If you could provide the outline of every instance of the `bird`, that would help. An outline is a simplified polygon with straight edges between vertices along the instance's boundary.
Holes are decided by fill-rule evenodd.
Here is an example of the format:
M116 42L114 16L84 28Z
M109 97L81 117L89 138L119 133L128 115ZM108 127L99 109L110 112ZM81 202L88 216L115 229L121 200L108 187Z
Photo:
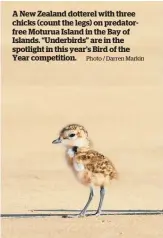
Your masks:
M59 133L59 137L51 142L54 144L60 144L64 145L65 149L65 157L68 165L73 172L77 180L82 184L90 188L90 192L88 200L86 204L79 214L72 216L68 215L67 217L85 217L88 208L94 196L94 187L100 187L100 199L97 211L92 215L100 216L102 211L102 207L105 194L105 188L109 184L111 180L118 178L118 173L114 165L109 158L100 153L92 148L93 144L91 140L88 135L88 131L86 130L84 126L77 124L69 124L63 127Z

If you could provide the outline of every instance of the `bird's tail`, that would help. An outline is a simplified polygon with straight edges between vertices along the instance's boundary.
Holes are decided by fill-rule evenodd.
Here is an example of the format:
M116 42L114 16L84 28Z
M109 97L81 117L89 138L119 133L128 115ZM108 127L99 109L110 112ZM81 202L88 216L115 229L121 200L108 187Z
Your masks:
M115 168L110 174L110 178L111 180L115 179L118 180L119 178L119 174Z

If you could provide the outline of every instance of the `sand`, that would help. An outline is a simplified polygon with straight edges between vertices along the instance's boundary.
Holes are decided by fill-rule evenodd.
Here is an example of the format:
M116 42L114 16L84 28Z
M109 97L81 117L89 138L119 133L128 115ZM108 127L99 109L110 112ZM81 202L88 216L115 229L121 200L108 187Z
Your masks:
M11 56L10 31L11 11L21 3L4 3L3 8L3 18L5 23L2 53L3 54L2 92L2 237L6 238L69 237L83 237L106 238L110 237L141 238L163 238L163 175L162 171L163 165L163 111L162 56L161 52L163 36L157 23L162 21L162 12L158 10L163 7L162 3L147 3L122 4L123 9L135 9L139 14L140 26L130 39L133 51L146 57L146 61L138 63L86 63L83 57L77 64L43 63L19 63L13 62ZM103 153L112 160L120 174L119 180L114 182L108 187L103 207L104 213L101 217L94 217L90 216L80 219L66 219L61 217L65 214L77 214L84 206L89 194L89 189L79 184L74 178L64 159L64 148L51 143L58 135L59 130L68 123L80 123L86 127L94 144L94 148ZM90 215L97 207L99 199L99 190L96 188L96 195L89 208ZM29 9L37 8L37 4L27 3L23 7ZM53 3L42 3L42 7L55 9ZM151 21L150 13L156 14ZM95 3L92 7L88 6L92 11L95 7ZM112 3L113 9L119 6ZM106 4L104 8L111 6Z

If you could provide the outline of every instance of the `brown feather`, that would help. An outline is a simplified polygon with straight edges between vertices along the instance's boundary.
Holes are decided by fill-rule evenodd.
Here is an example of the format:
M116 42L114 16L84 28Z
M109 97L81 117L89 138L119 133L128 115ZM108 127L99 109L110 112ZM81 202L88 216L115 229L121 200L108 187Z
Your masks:
M66 126L60 131L60 133L61 135L65 133L67 131L75 130L82 131L87 135L88 135L88 133L86 129L81 125L77 124L70 124Z
M79 163L83 164L86 170L87 170L95 174L102 174L104 177L109 176L110 180L119 178L118 177L118 174L116 169L112 162L106 157L102 154L94 150L86 148L81 148L80 150L79 148L75 156L75 160Z

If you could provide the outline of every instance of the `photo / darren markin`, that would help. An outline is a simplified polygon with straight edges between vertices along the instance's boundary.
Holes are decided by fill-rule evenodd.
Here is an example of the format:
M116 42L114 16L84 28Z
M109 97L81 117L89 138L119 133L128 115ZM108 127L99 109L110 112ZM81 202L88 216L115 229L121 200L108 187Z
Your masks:
M145 61L145 57L141 56L118 56L120 57L116 56L101 56L103 57L99 56L86 56L85 60L88 61L92 62L99 61L113 62L122 61Z

